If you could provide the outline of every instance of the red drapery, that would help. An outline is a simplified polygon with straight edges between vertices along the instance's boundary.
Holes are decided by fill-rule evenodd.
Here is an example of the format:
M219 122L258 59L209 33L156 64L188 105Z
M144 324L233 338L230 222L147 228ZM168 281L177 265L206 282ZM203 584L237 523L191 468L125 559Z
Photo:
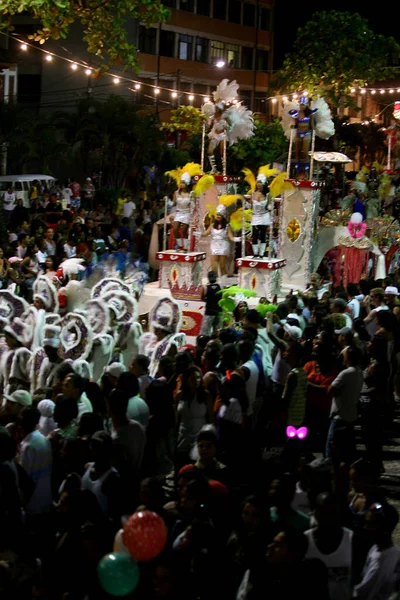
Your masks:
M339 246L338 258L335 267L335 286L337 287L342 284L345 288L348 283L359 282L363 273L368 274L369 249L359 249L355 247ZM343 283L341 282L342 278L342 260L343 262Z

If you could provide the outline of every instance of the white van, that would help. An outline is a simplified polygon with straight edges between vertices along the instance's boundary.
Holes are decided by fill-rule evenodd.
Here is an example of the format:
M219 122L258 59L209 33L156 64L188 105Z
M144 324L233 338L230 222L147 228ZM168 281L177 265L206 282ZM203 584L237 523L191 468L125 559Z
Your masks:
M29 191L34 180L36 180L45 185L49 189L53 186L56 179L50 175L38 174L30 174L24 175L10 175L0 176L0 197L2 198L5 191L6 191L12 186L16 194L17 199L21 198L25 207L30 209L29 195Z

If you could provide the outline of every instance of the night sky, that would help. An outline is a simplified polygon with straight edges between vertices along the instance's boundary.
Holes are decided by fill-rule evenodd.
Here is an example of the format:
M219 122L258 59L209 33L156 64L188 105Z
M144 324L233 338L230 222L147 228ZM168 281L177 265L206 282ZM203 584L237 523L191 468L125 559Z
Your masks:
M275 5L275 52L274 69L278 69L282 64L285 54L291 51L292 43L296 35L297 28L302 26L309 21L314 12L334 10L358 13L368 20L370 29L376 33L392 36L400 43L400 2L383 3L372 8L366 0L364 2L351 0L344 1L338 0L334 2L317 2L313 0L301 3L293 4L283 0L276 0Z

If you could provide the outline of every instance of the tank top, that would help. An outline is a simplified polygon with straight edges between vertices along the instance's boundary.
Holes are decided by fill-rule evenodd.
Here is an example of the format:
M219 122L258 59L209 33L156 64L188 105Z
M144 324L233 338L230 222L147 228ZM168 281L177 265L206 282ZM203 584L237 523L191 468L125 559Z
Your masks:
M91 469L93 468L94 462L88 464L88 467L84 474L82 478L81 488L85 490L89 490L95 495L104 514L107 514L108 508L108 498L101 490L103 483L112 472L117 472L113 466L108 470L99 478L95 480L91 480Z
M249 377L246 382L246 391L248 399L249 404L247 414L249 416L253 414L253 405L256 399L257 386L258 382L259 374L258 368L256 364L253 360L249 360L241 366L249 370Z
M322 554L315 543L314 536L314 530L312 529L305 532L309 544L306 556L307 559L316 558L322 561L326 566L328 570L328 579L329 595L331 600L350 600L352 595L351 592L351 577L352 555L352 542L353 532L346 528L342 528L343 536L340 544L336 550L330 554Z
M191 200L190 196L177 196L176 201L176 212L190 212L190 206Z
M306 371L302 368L295 368L290 371L295 374L297 378L296 386L291 396L288 411L288 419L287 424L297 427L301 426L304 420L305 413L306 397L307 385L308 383Z

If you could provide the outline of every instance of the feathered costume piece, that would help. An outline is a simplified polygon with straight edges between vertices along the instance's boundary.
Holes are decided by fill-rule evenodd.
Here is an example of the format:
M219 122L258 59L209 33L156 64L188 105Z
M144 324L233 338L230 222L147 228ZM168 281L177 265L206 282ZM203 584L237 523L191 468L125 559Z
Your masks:
M244 106L241 102L238 102L227 109L224 113L224 117L227 122L227 139L230 147L240 139L247 139L254 135L254 120L252 116L252 112Z
M270 191L271 197L274 198L280 195L284 191L290 191L294 189L294 186L289 181L285 181L288 176L288 172L282 172L278 176L274 178L269 187Z
M311 103L311 110L315 110L313 117L315 125L315 131L317 136L323 139L328 139L334 135L335 131L330 109L324 98L318 97ZM300 107L299 102L293 101L289 101L284 104L284 107L281 124L286 137L289 139L294 125L296 121L290 113L293 111L299 111Z
M230 217L230 221L231 228L235 231L241 230L242 226L242 208L237 209ZM252 209L245 209L245 228L247 232L251 223L252 215Z
M239 195L228 195L224 194L226 195L221 195L219 198L219 204L223 204L224 206L228 207L232 205L243 198Z
M198 181L195 186L194 191L196 197L198 197L203 193L209 189L212 188L215 183L215 178L211 175L203 175Z
M255 307L258 313L264 318L268 312L274 312L278 309L277 305L271 304L263 304L259 303Z
M165 176L166 175L175 180L176 184L179 189L182 181L189 184L192 178L197 175L202 175L201 164L190 162L192 163L188 163L182 167L178 167L173 170L165 172Z
M222 290L218 293L222 295L222 299L218 301L218 304L223 311L224 314L232 314L239 302L245 301L247 298L256 296L256 292L237 286L232 286Z
M259 167L258 172L258 176L263 175L267 180L271 177L278 174L279 170L276 168L270 168L270 164L268 164L263 166Z
M222 102L226 104L230 104L237 97L239 88L239 84L234 79L230 84L228 79L223 79L218 85L215 91L212 92L213 98L215 103Z
M256 179L253 172L249 169L245 167L241 171L245 174L244 181L249 184L250 188L249 190L251 194L255 191L256 187Z

